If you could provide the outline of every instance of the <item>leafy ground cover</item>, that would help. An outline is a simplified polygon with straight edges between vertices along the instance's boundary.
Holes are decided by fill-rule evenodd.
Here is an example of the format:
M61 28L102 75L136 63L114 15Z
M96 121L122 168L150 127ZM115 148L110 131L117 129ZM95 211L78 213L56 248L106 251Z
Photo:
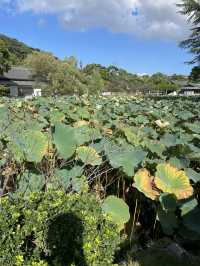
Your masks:
M200 236L199 184L200 180L200 103L187 98L165 99L136 98L132 97L112 98L65 97L61 98L39 98L31 101L0 99L0 146L1 188L0 192L2 197L19 192L27 198L30 192L51 191L62 189L68 192L81 192L88 191L95 192L97 199L103 202L102 209L109 214L113 221L118 224L120 230L124 228L126 221L125 232L129 237L128 246L132 246L135 241L139 242L144 249L148 242L166 236L175 238L180 243L187 246L189 240L195 248ZM118 199L123 197L123 201Z

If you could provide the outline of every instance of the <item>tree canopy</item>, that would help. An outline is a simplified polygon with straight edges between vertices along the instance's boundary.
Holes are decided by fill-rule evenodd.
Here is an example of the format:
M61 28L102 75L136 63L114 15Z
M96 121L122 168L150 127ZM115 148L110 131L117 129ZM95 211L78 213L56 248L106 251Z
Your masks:
M189 38L181 42L180 46L189 50L190 53L194 54L194 55L193 59L189 62L188 63L192 64L199 63L200 61L200 2L196 0L182 0L182 3L181 3L177 5L180 9L180 13L187 16L188 20L192 25L191 32L191 34Z
M27 45L15 39L14 39L2 34L0 34L0 41L4 43L6 46L6 47L10 54L11 58L12 65L16 65L21 64L21 63L28 55L34 51L39 51L41 50L30 47Z
M0 41L0 74L2 74L7 71L8 71L11 65L11 55L9 51L6 46L5 42L1 40Z
M12 39L3 35L0 35L0 49L1 67L0 71L7 71L11 65L24 65L31 68L36 81L45 81L48 85L45 91L47 95L58 94L56 95L73 94L81 94L85 93L90 94L99 94L102 92L130 93L149 91L171 91L177 89L176 81L184 80L188 79L185 76L177 75L168 76L161 73L156 73L152 75L138 75L127 71L115 65L105 66L93 63L85 66L74 57L75 56L66 57L62 60L50 53L44 52L38 49L34 49L14 39Z

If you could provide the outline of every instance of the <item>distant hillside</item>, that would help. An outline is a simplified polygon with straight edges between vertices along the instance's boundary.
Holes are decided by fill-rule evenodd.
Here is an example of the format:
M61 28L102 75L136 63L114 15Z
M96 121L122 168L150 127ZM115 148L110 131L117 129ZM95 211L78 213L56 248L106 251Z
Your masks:
M13 64L17 64L21 61L29 54L34 51L40 51L39 49L35 49L31 47L28 46L22 42L21 42L16 39L14 39L2 34L0 34L0 40L3 40L6 44L9 51L12 55Z
M56 81L55 84L66 84L66 89L67 91L69 86L74 87L74 77L76 77L77 86L77 91L87 84L88 87L95 88L101 87L102 90L108 92L132 93L138 91L171 91L179 89L182 83L187 83L188 77L181 75L167 75L159 72L152 75L145 75L141 76L136 74L131 73L125 70L113 65L107 67L95 63L89 64L84 67L80 64L80 67L77 59L73 57L68 58L69 65L66 67L66 60L63 62L50 53L47 53L45 57L40 55L33 65L29 65L33 68L35 67L35 73L39 73L38 76L45 72L44 76L48 76L49 73L57 73L58 75L54 77ZM39 49L35 49L15 39L6 36L0 33L0 41L4 42L11 55L11 60L9 57L9 66L14 65L19 65L23 63L22 61L31 53L35 51L45 52ZM54 59L58 60L54 70L52 72L51 63ZM43 64L41 64L41 58L43 58ZM62 89L61 87L56 90ZM66 70L68 66L68 72ZM65 65L62 64L65 62ZM59 77L57 81L57 77Z

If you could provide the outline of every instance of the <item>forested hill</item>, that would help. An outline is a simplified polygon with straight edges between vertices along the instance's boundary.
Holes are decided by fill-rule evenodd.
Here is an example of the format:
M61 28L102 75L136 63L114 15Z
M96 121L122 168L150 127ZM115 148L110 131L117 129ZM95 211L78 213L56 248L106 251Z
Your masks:
M40 49L35 49L31 47L30 47L22 42L18 41L17 39L11 38L5 35L1 34L0 35L0 40L1 40L5 43L7 48L12 56L12 60L14 64L18 64L21 61L26 58L28 54L32 53L34 51L40 51Z
M48 76L48 87L51 92L56 91L61 94L74 93L78 91L79 93L88 91L90 94L102 91L109 92L130 93L134 93L137 91L172 91L180 88L179 87L178 82L187 82L187 77L182 75L176 75L176 74L169 76L162 73L156 73L152 75L140 75L131 73L116 66L111 65L106 67L99 64L94 63L84 66L75 58L73 56L67 57L63 60L57 58L51 53L42 51L39 49L35 49L15 39L6 36L0 33L0 74L1 74L9 70L12 65L25 65L32 68L35 76L39 79L44 80Z

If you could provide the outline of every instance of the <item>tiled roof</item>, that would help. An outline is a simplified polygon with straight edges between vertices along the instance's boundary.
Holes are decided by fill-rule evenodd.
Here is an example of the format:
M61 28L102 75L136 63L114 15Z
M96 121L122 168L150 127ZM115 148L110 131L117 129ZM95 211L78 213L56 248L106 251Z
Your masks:
M32 81L35 79L32 77L32 73L30 69L23 67L12 67L9 71L2 76L0 76L0 79L7 79L15 81L19 80L24 81Z

